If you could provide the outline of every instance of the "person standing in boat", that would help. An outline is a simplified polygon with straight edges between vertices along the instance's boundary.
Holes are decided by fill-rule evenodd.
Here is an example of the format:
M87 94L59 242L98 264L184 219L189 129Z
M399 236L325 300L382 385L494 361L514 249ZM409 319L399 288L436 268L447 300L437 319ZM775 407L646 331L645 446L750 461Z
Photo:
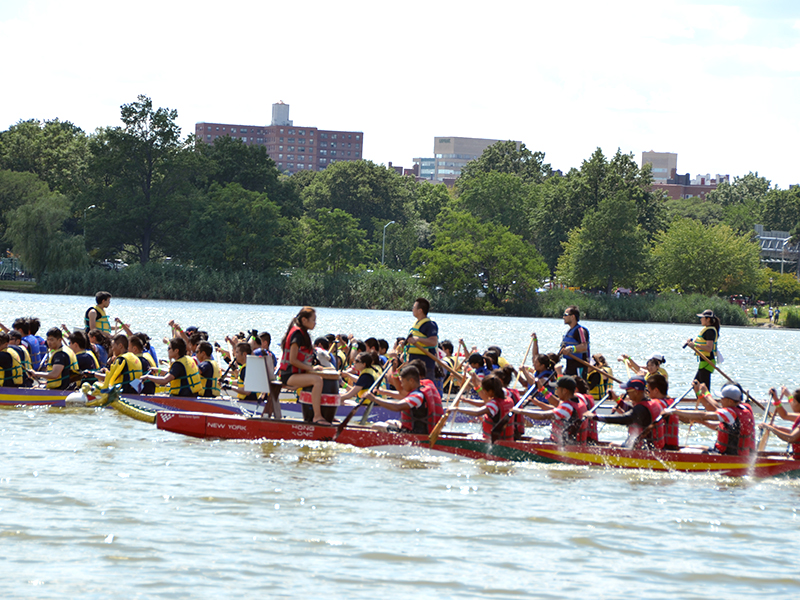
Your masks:
M686 345L696 350L702 357L698 356L698 369L694 379L710 389L711 385L711 375L715 369L716 354L719 337L720 322L712 310L708 309L697 315L701 320L702 329L696 338L687 340Z
M299 388L311 387L313 416L312 423L322 425L332 424L324 418L321 411L321 399L323 387L323 377L318 372L323 368L313 365L314 350L309 333L316 325L316 312L314 308L306 306L293 318L281 343L282 355L280 365L280 379L283 385Z
M437 372L438 366L434 360L424 354L423 350L413 344L419 343L429 354L436 355L438 343L438 325L428 317L430 306L429 300L422 298L417 298L412 307L412 313L416 320L406 339L406 345L410 359L419 358L424 360L429 377L434 382L440 394L443 394L443 385L444 373Z
M421 387L421 378L419 370L414 365L407 365L400 368L398 380L398 392L405 395L400 399L389 399L381 398L372 393L365 394L365 398L384 408L401 413L401 419L372 424L374 428L391 432L430 434L436 424L443 414L441 399L435 387L426 391Z
M578 375L585 379L585 374L586 368L568 355L571 355L586 362L589 362L589 331L584 327L579 324L580 312L577 306L572 305L566 308L563 315L564 324L570 328L563 338L559 354L566 357L566 365L564 371L564 375Z
M657 423L655 427L649 428L651 424L655 423L663 410L663 405L657 400L649 399L646 394L646 380L641 376L634 376L622 387L626 392L633 406L623 414L602 416L589 412L585 418L607 423L628 425L628 437L622 446L629 448L663 449L665 432L663 419Z
M547 410L515 409L514 412L534 420L549 420L553 421L551 429L551 441L560 444L580 444L585 443L586 428L582 426L583 417L586 411L586 405L575 396L577 385L575 380L569 376L563 376L556 381L556 391L555 395L559 401L558 405L554 408ZM545 398L549 401L552 394L545 392Z
M141 376L142 381L151 381L157 385L170 385L170 395L177 396L195 397L199 395L202 387L198 369L194 360L186 354L186 343L181 337L175 337L170 340L168 350L168 357L172 361L168 374L162 377L158 377L150 374Z
M713 399L705 384L695 382L695 391L706 409L705 411L672 409L663 413L668 415L673 414L677 415L682 422L711 422L718 421L718 430L716 443L713 447L709 448L709 452L727 455L747 456L755 452L755 427L753 414L750 406L742 402L742 391L738 386L730 384L723 386L719 402Z
M101 291L96 293L96 305L86 310L84 320L85 330L87 334L94 329L98 329L110 335L112 331L111 325L106 311L109 307L112 296L109 292Z

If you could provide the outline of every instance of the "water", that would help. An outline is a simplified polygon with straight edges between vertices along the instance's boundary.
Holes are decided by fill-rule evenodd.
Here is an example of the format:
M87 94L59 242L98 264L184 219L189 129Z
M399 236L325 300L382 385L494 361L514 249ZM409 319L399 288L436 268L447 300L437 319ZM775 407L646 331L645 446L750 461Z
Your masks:
M584 598L588 590L598 597L684 598L790 596L800 592L794 557L800 482L788 479L735 479L699 474L659 474L531 464L490 463L435 456L387 454L328 444L212 441L186 439L104 409L13 409L0 411L0 542L3 552L0 598L376 598L521 598ZM113 299L110 313L157 337L167 335L169 318L207 328L214 340L241 329L269 329L279 339L296 308L200 304ZM773 385L798 386L791 348L798 342L797 332L723 328L721 340L727 359L723 369L743 382L758 399ZM624 377L624 368L614 360L623 351L641 360L654 351L664 352L675 391L688 384L696 364L680 346L698 327L587 322L595 351L606 354ZM549 320L433 315L444 336L483 347L496 342L513 364L521 360L534 329L544 350L554 348L564 330L561 320ZM405 335L412 320L410 313L320 309L317 332L352 332L360 337ZM62 323L78 325L91 298L0 294L3 324L20 315L36 314L46 327ZM713 433L695 425L692 441L710 443ZM600 437L620 439L623 429L608 425Z

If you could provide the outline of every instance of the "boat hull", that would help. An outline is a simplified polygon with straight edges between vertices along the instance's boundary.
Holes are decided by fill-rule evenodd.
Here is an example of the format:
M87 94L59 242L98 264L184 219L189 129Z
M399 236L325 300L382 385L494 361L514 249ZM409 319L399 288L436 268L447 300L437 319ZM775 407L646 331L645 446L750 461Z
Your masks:
M314 425L298 421L284 420L253 419L238 415L223 415L195 412L159 411L155 423L159 429L199 438L297 440L316 441L332 441L364 448L391 446L417 447L469 458L506 461L527 461L670 472L709 472L732 476L746 476L766 477L788 473L800 474L800 461L781 453L763 452L752 458L706 454L697 449L685 449L681 451L658 451L628 450L610 445L562 446L543 440L500 441L493 444L466 434L446 433L441 435L434 446L430 446L427 435L380 432L367 427L347 427L336 438L337 427Z

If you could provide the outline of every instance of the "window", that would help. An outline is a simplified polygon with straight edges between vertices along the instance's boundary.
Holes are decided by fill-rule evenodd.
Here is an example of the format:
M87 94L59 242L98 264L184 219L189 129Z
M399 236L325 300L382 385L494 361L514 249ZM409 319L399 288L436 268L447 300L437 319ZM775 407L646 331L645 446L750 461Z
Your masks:
M282 134L284 133L284 129L282 127L280 130L281 135Z
M298 152L305 152L305 147L298 147Z
M293 138L288 138L288 140L286 141L291 142L289 143L295 142L295 138L291 137Z
M246 137L242 137L242 141L245 142L247 142L247 137L245 136Z
M320 158L319 161L320 164L323 164L327 162L327 159L325 158Z
M280 137L279 140L280 142L284 142L284 138L282 137Z
M299 135L304 136L305 136L305 130L299 130L298 133Z
M286 157L290 160L294 160L294 155L290 154Z
M322 139L326 139L328 138L328 134L326 133L321 133L319 137Z
M209 133L207 136L206 134L206 139L210 140L211 139L211 135Z
M335 156L337 152L335 151L337 150L331 150L330 154L333 156Z
M319 151L320 155L327 155L327 150L321 150Z
M216 130L217 131L219 131L219 127L217 125Z
M279 154L278 157L279 159L283 159L283 154Z
M351 152L349 150L347 154L349 156L351 156Z
M331 137L331 139L337 139L337 134L332 134Z
M295 130L291 129L292 130L288 130L288 134L290 135L294 135L295 134Z
M312 138L314 135L314 131L310 131L309 134Z
M356 138L357 140L360 139L360 135L356 135Z
M296 149L295 148L294 146L288 146L288 151L292 152Z
M352 139L352 135L348 135L348 139Z
M236 128L231 128L231 132L234 133L236 133L237 129L236 131Z
M247 129L245 128L241 128L240 131L240 133L247 133Z
M281 145L278 147L279 151L283 151L284 147Z

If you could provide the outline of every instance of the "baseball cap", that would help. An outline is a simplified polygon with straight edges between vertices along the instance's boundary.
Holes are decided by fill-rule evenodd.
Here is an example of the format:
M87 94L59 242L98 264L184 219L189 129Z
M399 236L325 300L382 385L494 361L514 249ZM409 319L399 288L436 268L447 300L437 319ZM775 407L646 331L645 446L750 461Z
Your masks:
M655 353L648 358L648 362L650 360L656 360L663 364L664 362L665 364L666 360L663 354Z
M714 313L712 309L707 309L702 312L703 313L699 313L695 316L701 317L705 317L709 318L714 317Z
M729 384L722 387L721 392L721 396L728 398L737 402L740 402L742 398L742 393L739 387L731 384Z
M626 390L631 389L642 391L646 390L646 383L644 378L640 376L630 378L621 388Z

